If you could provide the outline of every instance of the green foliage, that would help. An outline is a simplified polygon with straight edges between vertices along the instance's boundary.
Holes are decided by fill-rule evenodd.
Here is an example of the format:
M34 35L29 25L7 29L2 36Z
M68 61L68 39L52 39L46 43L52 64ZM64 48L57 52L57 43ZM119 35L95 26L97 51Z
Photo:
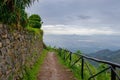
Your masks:
M51 52L56 52L56 48L54 46L54 48L50 46L46 46L46 49Z
M40 16L36 14L32 14L29 18L29 20L36 21L40 22L41 20Z
M27 7L31 5L31 3L35 1L36 0L0 0L0 22L2 22L4 24L9 24L7 25L16 24L17 28L18 26L19 25L26 26L27 19L27 15L25 11L25 7Z
M76 63L74 64L76 65L73 65L75 61L76 62L79 58L79 57L80 56L76 55L77 54L81 54L81 52L79 51L75 52L77 53L75 54L72 54L72 55L71 63L69 58L64 60L64 56L69 56L69 52L66 52L64 49L60 50L58 48L57 52L59 56L58 57L60 62L65 65L69 68L70 68L72 72L73 72L75 76L78 80L82 80L81 75L81 67L82 63L81 65L81 59ZM84 68L84 80L88 80L88 78L92 75L96 74L102 70L108 67L108 66L104 64L100 64L98 67L93 65L85 59ZM95 77L95 79L96 80L110 80L110 74L109 70L107 71L106 71L102 73ZM62 55L59 54L60 52L61 54ZM90 79L93 80L94 80L94 79ZM90 71L88 70L90 69ZM72 65L74 66L71 66ZM88 68L89 66L89 69Z
M100 80L102 77L103 79L101 80L110 80L110 72L108 71L105 72L97 76L97 79ZM98 72L108 67L108 66L104 64L100 64L97 70L99 70L96 72Z
M40 22L36 21L29 20L29 26L33 27L34 28L41 28L41 26Z
M79 50L75 52L77 53L75 54L81 54L81 51Z
M61 55L62 53L61 58L59 55L58 57L61 64L66 65L66 68L67 66L70 70L71 69L71 70L74 74L75 77L79 80L81 80L80 72L81 70L80 65L81 67L81 63L76 63L76 66L72 66L72 68L71 66L74 62L75 61L79 58L78 56L73 54L72 57L72 61L71 63L69 57L68 59L64 61L64 53L67 57L69 54L69 52L67 52L64 50L60 51ZM79 53L80 55L80 51L76 51ZM58 51L59 53L59 50Z
M0 2L0 11L1 9L0 14L0 21L5 24L5 23L10 24L8 23L14 22L15 16L16 18L15 12L12 12L10 9L10 8L9 4L5 3L3 0L1 1Z
M28 67L25 68L26 74L24 74L24 76L23 80L37 80L37 75L40 69L40 67L42 64L46 56L47 52L47 50L44 50L42 54L40 56L38 60L34 65L32 68L32 69Z
M30 33L32 33L36 36L39 36L42 41L43 37L43 30L37 28L27 27L26 26L26 30Z
M20 25L25 28L26 26L27 28L27 23L28 23L27 19L28 17L26 12L24 11L21 12Z
M41 17L39 15L35 14L31 15L28 20L27 13L25 11L25 7L29 7L35 0L0 0L0 22L4 24L12 25L12 27L14 23L15 25L13 26L20 27L18 26L26 27L28 25L34 28L41 28L42 24Z
M41 33L42 36L43 32L41 29L39 29L30 27L26 27L27 30L32 33L39 34Z
M33 27L34 28L41 28L42 24L42 21L39 15L35 14L34 14L30 16L29 19L29 26Z

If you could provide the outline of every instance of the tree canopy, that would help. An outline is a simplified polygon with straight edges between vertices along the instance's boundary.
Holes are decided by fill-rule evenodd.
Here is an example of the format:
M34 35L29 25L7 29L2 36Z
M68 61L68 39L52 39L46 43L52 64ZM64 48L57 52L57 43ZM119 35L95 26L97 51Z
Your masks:
M27 22L27 15L25 11L25 7L28 7L35 1L37 0L0 0L0 22L2 22L4 24L10 24L14 23L18 25L22 25Z
M34 28L41 28L42 22L41 17L39 15L35 14L34 14L30 16L28 20L29 22L29 26L33 27Z

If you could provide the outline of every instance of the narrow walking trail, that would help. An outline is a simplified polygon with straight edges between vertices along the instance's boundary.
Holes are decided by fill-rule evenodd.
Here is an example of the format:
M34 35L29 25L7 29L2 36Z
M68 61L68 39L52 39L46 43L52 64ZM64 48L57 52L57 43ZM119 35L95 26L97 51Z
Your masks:
M42 66L41 67L40 71L37 77L38 80L76 80L73 76L72 72L68 69L64 67L64 66L60 64L55 53L53 52L48 52L48 53L44 61Z

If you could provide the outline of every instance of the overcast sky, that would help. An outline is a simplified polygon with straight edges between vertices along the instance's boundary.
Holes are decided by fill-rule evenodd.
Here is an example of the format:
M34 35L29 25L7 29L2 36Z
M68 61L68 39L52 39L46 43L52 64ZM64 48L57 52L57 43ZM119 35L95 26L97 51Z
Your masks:
M120 35L120 0L39 0L39 2L35 2L31 7L26 9L29 15L34 13L40 15L44 23L43 28L45 32L45 34L69 34L86 35Z

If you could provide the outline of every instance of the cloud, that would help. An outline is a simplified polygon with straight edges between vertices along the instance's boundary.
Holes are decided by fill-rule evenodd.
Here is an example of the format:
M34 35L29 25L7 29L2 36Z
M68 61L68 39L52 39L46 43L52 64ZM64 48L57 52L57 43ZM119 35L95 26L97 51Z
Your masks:
M75 25L74 28L76 28L76 30L74 30L80 34L83 34L79 32L82 32L87 32L88 28L91 28L89 33L92 34L96 33L97 34L102 34L103 31L103 34L117 34L116 31L118 32L120 29L120 10L120 4L119 6L120 1L118 0L39 0L39 2L35 2L31 7L26 9L26 11L30 14L28 15L35 13L40 15L41 16L44 23L44 25L50 25L55 26L60 24L63 25ZM103 30L99 30L99 28L104 28L105 26L108 27L110 27L110 30L105 29L105 31ZM72 27L73 26L68 26L67 31L68 31L72 32L69 30L68 29L71 29ZM62 34L58 31L59 32L55 32L56 33ZM71 34L75 33L75 34L77 33L73 32ZM79 31L77 29L81 29ZM64 29L63 31L65 31ZM82 31L81 30L82 28ZM53 31L54 32L54 29Z
M77 40L80 42L87 42L94 43L96 41L92 40L88 40L82 39L84 40Z
M90 16L80 15L76 17L80 18L78 19L90 19L91 17Z
M109 27L95 28L81 27L83 26L79 27L81 26L71 25L45 25L44 24L43 29L46 35L47 34L62 35L75 35L73 34L78 35L116 35L120 34L120 33L115 31L115 30L110 29Z

